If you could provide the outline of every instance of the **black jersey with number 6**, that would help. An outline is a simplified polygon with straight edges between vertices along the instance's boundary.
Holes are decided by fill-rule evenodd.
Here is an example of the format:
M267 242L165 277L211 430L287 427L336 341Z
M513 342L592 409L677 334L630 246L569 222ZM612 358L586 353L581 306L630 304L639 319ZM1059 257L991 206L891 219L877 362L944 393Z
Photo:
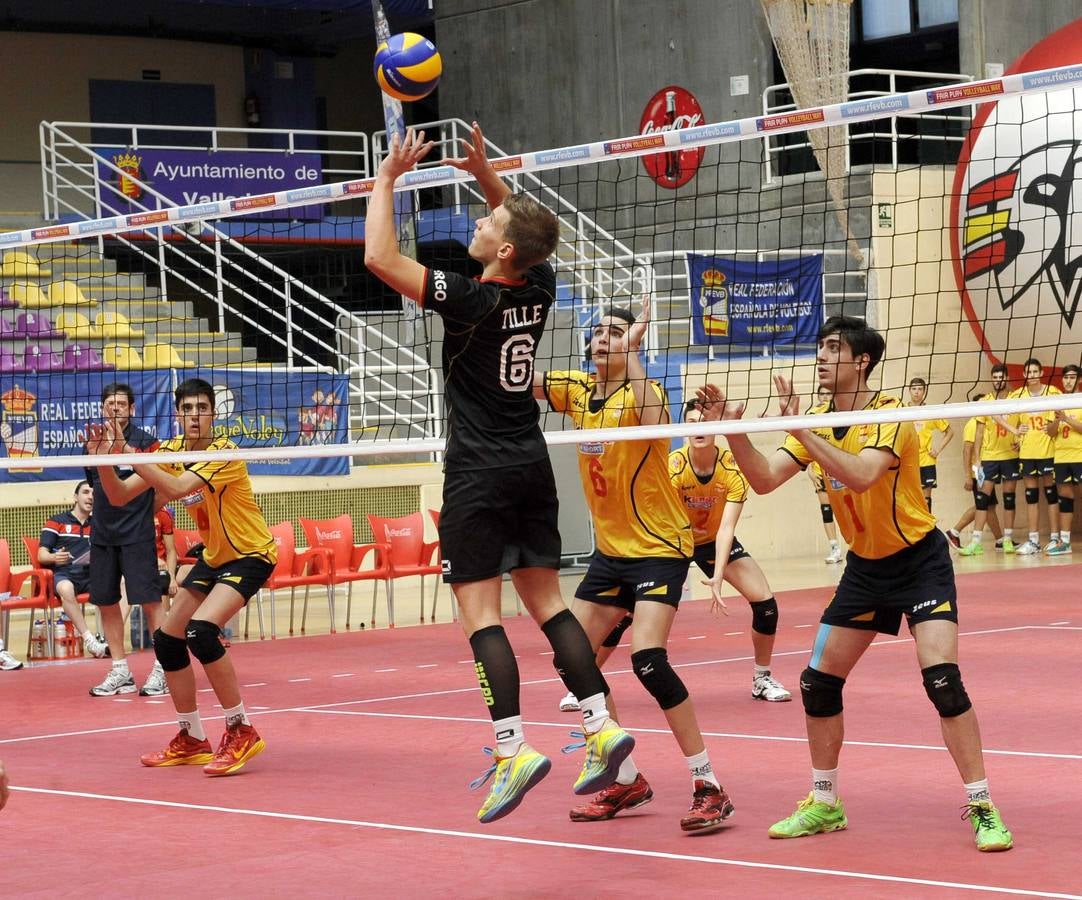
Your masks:
M446 470L456 471L526 464L543 458L548 454L539 425L539 407L532 394L535 356L555 294L555 276L550 264L544 263L529 269L519 281L498 278L475 280L456 273L433 269L426 270L423 298L424 307L442 316L445 331L442 362L448 411Z

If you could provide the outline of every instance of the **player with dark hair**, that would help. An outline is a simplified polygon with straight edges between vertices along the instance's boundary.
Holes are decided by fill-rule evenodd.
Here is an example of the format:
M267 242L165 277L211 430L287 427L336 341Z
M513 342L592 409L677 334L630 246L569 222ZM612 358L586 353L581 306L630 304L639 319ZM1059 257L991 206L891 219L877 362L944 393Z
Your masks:
M1046 432L1055 439L1054 454L1054 469L1059 511L1059 530L1058 539L1045 549L1049 556L1058 556L1072 554L1071 531L1077 489L1077 485L1082 484L1082 408L1073 408L1068 410L1057 410L1052 421L1046 425ZM1064 394L1073 394L1077 392L1081 370L1078 365L1070 364L1063 367L1061 376Z
M694 538L686 511L668 478L668 440L658 438L608 442L585 441L578 445L580 475L594 527L597 548L577 592L573 612L582 623L595 651L629 611L636 617L631 640L631 666L643 686L659 704L683 754L691 776L693 796L691 808L680 824L685 833L717 830L733 812L732 803L714 773L687 689L669 661L667 643L694 548ZM645 299L640 317L623 308L607 309L592 330L589 354L597 370L596 377L581 371L551 371L534 375L534 396L546 399L553 410L568 415L578 429L665 424L669 421L666 393L659 383L648 380L638 353L649 322L649 299ZM629 756L620 768L616 783L570 813L573 821L599 821L650 801L653 792ZM616 714L610 697L610 713Z
M180 730L165 749L141 756L142 765L153 767L201 765L208 776L233 775L266 746L247 716L233 663L220 639L223 628L264 584L277 561L277 548L253 493L246 464L239 459L136 465L132 476L121 481L110 466L99 467L102 485L113 504L124 505L144 493L154 493L160 506L177 499L187 507L206 549L186 575L162 623L153 634L154 653L163 668L178 719ZM195 378L182 382L173 393L181 435L161 443L160 451L223 451L237 448L227 437L214 438L214 389L207 381ZM200 662L224 714L226 728L216 752L211 750L198 709L192 655ZM132 453L122 434L108 423L97 444L87 444L91 453Z
M913 426L884 419L875 424L833 428L793 429L773 455L763 456L745 434L727 436L735 458L755 491L767 494L815 459L828 477L828 491L850 550L838 588L823 614L810 661L800 680L812 766L812 791L793 814L770 827L770 837L793 838L847 828L847 819L838 791L838 761L844 738L842 694L847 677L878 633L897 634L904 615L912 635L926 692L939 715L943 737L967 791L963 815L971 821L977 848L982 851L1008 850L1013 841L990 797L977 718L963 684L957 661L958 630L955 580L947 542L923 500L919 469L919 448ZM868 387L868 377L885 353L883 337L862 319L834 315L819 329L817 359L819 381L832 389L832 411L897 409L900 401ZM728 402L719 387L708 385L697 393L704 404L723 404L722 419L739 419L745 404ZM782 416L799 416L799 401L787 376L774 376Z
M938 486L937 479L936 459L954 438L954 429L945 418L912 422L918 436L920 475L923 492L930 512L932 508L932 490ZM926 379L915 376L909 382L910 406L922 406L926 404L928 387ZM935 436L938 431L943 435L936 445Z
M366 220L365 263L388 286L440 316L444 322L443 368L449 409L442 511L439 526L445 581L452 585L496 738L493 766L472 785L478 787L494 774L493 784L477 815L482 823L492 822L511 812L551 768L551 761L524 742L518 663L501 622L502 575L509 571L516 589L553 649L555 668L581 705L589 752L573 791L582 795L609 786L635 741L608 716L605 700L607 688L585 633L562 599L558 578L561 551L556 485L532 393L534 358L555 294L555 275L547 260L558 244L559 228L555 214L525 194L513 194L488 161L482 131L475 122L463 157L443 161L475 176L492 212L477 220L468 253L484 267L476 281L454 272L428 268L400 253L393 221L393 184L427 154L432 145L410 129L401 143L395 136L377 174Z
M961 531L974 522L981 489L984 481L984 474L980 467L979 449L975 442L978 421L977 417L970 417L963 426L962 457L964 477L963 488L973 496L974 504L967 508L953 527L946 530L945 534L953 547L961 548ZM987 511L987 520L994 536L996 549L1002 549L1003 533L995 508L998 502L993 486L992 492L982 501ZM980 402L985 396L978 392L969 398L972 403Z

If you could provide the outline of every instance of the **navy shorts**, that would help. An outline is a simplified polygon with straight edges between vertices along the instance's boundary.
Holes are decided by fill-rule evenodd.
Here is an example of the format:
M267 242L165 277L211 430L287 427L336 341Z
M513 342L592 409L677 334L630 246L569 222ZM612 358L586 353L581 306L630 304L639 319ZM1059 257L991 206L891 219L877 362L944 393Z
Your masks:
M263 587L275 568L273 564L259 557L241 557L217 567L211 567L200 557L183 580L182 587L206 597L217 584L225 584L239 593L246 602Z
M550 461L547 457L528 465L446 473L439 529L444 583L468 583L499 576L516 568L535 567L559 569L561 553L561 541L558 528L558 496Z
M919 467L920 475L920 480L923 487L930 488L937 488L937 471L935 463L930 465L923 465Z
M575 594L577 599L620 608L632 613L638 600L655 601L678 607L691 559L682 557L629 558L613 558L595 551L586 573Z
M707 577L713 577L716 559L716 544L712 542L708 544L697 545L694 550L693 561ZM751 558L749 553L742 545L738 539L734 536L727 564L731 563L744 558Z
M1028 458L1021 458L1020 463L1022 477L1037 477L1051 475L1054 473L1054 465L1053 458L1032 459Z
M1082 463L1074 462L1066 463L1054 463L1055 480L1056 484L1082 484Z
M849 551L846 566L834 596L822 614L821 624L866 630L898 635L903 614L910 628L924 621L945 620L957 623L957 598L954 571L946 537L938 528L934 528L916 544L881 559L865 559Z
M161 602L158 562L154 539L145 541L115 546L92 544L91 551L89 584L90 602L97 606L109 606L117 604L121 600L120 583L123 576L128 602L133 605Z
M997 484L1016 481L1020 476L1020 461L1016 458L1007 460L982 460L981 465L985 480Z
M90 581L90 571L88 567L82 566L73 568L62 568L54 570L54 587L65 581L69 582L73 585L76 595L88 592Z

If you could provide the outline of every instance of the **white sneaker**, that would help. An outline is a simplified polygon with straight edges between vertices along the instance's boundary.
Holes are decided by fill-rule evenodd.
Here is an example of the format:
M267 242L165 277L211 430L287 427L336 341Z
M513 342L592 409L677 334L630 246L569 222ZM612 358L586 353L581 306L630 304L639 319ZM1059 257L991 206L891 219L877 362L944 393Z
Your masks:
M792 700L791 692L786 689L768 673L754 676L752 694L753 698L773 702L782 702Z
M0 671L6 671L17 670L23 668L23 662L14 657L10 652L5 649L0 649Z
M1026 556L1039 554L1041 551L1037 544L1030 540L1029 540L1017 547L1015 554Z
M112 667L102 683L90 689L89 693L93 696L113 696L117 694L134 693L137 689L130 671Z
M91 655L96 658L104 658L109 652L108 644L106 642L95 635L91 634L88 636L84 636L83 641L85 650Z
M159 663L155 663L145 683L139 691L140 696L161 696L169 693L169 689L165 679L164 672Z
M566 696L562 698L559 704L560 711L565 712L580 711L580 705L577 699L573 693L569 692Z
M824 562L828 564L833 564L840 563L844 557L840 546L835 544L828 555L824 558Z

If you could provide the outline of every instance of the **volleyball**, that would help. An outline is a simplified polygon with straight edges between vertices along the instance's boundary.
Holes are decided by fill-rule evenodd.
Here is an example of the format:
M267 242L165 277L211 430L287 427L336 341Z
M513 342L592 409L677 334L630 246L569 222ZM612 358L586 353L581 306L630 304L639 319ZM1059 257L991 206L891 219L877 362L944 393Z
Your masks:
M422 36L415 33L405 32L393 36L378 45L374 60L374 74L381 89L387 94L401 101L416 101L428 95L437 85L442 72L442 60L434 44Z

